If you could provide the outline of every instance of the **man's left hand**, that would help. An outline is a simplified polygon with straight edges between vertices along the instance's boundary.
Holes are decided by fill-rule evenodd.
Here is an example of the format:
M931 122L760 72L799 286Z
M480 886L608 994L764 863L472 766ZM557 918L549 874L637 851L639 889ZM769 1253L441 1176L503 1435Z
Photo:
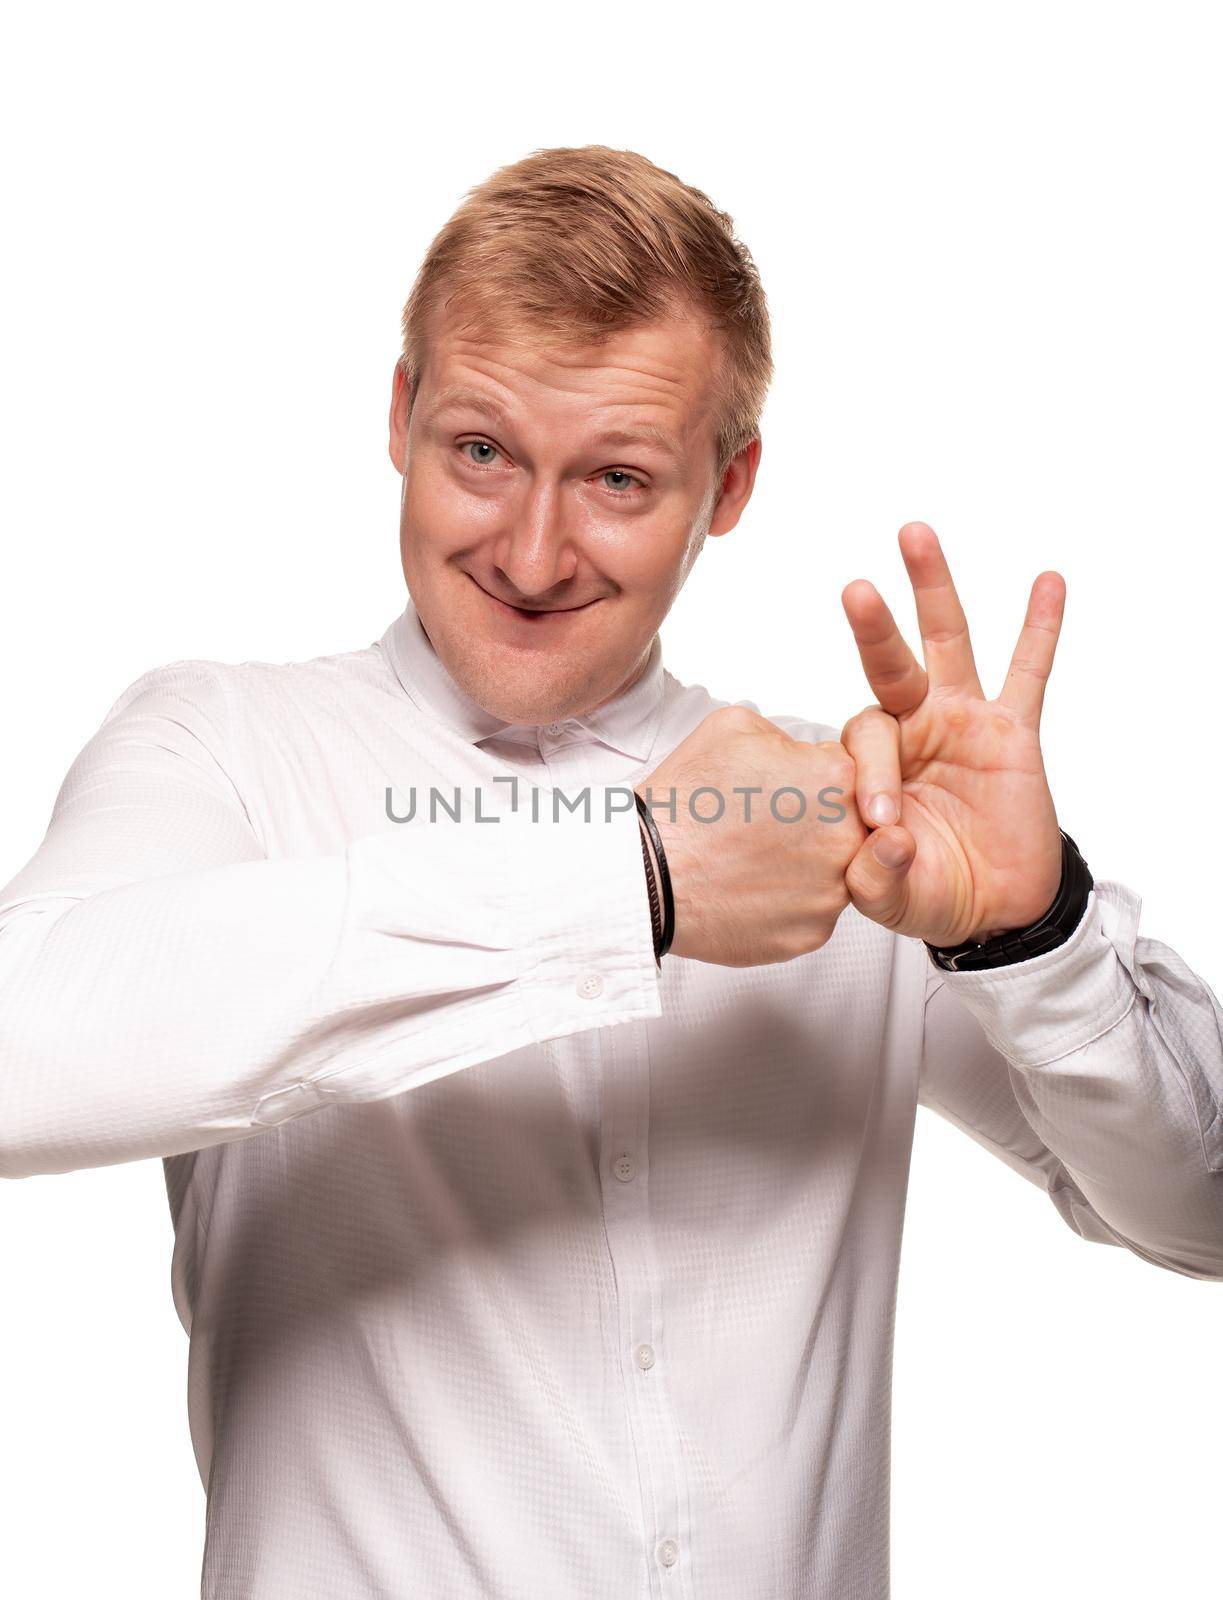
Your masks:
M1034 580L1024 622L1000 696L987 701L977 675L967 625L939 540L927 525L916 521L900 529L899 544L915 597L925 668L916 661L879 592L865 579L854 580L841 596L876 703L849 719L840 738L857 765L855 799L868 835L845 875L851 901L861 913L897 932L946 947L1028 925L1043 915L1056 897L1061 875L1061 839L1039 745L1039 718L1064 611L1065 582L1058 572L1044 571Z

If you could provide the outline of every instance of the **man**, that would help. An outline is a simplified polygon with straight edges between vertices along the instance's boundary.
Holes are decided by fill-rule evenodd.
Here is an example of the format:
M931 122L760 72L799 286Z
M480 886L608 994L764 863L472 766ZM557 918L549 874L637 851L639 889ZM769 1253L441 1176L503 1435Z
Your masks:
M1055 820L1037 730L1065 594L1057 573L1038 577L1003 693L986 700L940 545L922 523L900 533L923 636L920 666L869 583L850 584L843 598L876 702L842 728L719 702L663 669L658 629L703 545L734 528L753 490L770 362L765 302L749 256L705 196L633 153L594 147L538 151L474 189L429 249L407 306L390 412L390 454L403 479L401 546L409 603L370 647L299 663L176 661L130 684L67 774L43 845L0 898L0 1169L12 1177L161 1155L176 1234L172 1286L190 1346L189 1421L208 1500L202 1594L208 1597L698 1597L879 1600L888 1593L888 1401L897 1267L915 1106L930 1104L1038 1185L1077 1233L1191 1277L1223 1279L1223 1055L1215 997L1171 950L1137 934L1138 896L1092 875Z

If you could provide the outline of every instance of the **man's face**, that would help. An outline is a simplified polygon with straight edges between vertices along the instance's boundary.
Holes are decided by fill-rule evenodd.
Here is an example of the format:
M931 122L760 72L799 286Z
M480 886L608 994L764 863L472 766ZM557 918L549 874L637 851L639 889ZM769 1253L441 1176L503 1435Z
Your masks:
M676 316L615 335L605 344L573 350L462 337L442 319L435 329L411 418L402 371L396 367L390 419L390 457L405 477L400 552L408 589L429 639L457 684L484 709L509 721L535 723L582 715L629 687L642 669L653 637L681 588L705 538L733 528L751 492L761 443L754 439L716 483L712 384L721 358L721 341L694 321Z

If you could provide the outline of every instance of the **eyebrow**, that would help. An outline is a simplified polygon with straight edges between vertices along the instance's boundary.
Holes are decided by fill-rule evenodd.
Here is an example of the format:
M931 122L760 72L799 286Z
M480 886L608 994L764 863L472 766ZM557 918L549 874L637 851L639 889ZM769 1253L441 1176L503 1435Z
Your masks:
M592 446L629 446L645 444L654 446L678 463L682 460L683 449L679 441L658 425L642 421L629 427L604 430L589 441ZM432 421L442 413L454 409L465 409L475 411L494 421L503 423L508 420L508 413L495 399L476 390L460 386L450 386L440 391L428 408L425 420Z

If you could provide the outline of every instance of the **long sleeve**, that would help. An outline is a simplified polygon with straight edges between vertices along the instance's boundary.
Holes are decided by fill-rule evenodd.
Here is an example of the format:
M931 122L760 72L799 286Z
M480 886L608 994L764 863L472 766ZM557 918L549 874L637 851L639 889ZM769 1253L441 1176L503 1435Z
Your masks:
M1141 899L1123 884L1097 881L1079 925L1064 946L1028 961L977 973L929 972L919 1099L1046 1190L1065 1221L1086 1239L1119 1245L1152 1263L1190 1277L1223 1280L1223 1012L1211 990L1172 949L1137 932Z
M495 824L473 818L386 829L354 840L341 852L298 859L267 858L226 762L227 700L223 677L210 662L176 662L143 675L118 698L62 783L41 848L0 894L0 1176L17 1177L169 1155L243 1137L332 1103L384 1098L532 1043L660 1013L659 990L635 812L603 809L597 787L590 813L506 811Z

